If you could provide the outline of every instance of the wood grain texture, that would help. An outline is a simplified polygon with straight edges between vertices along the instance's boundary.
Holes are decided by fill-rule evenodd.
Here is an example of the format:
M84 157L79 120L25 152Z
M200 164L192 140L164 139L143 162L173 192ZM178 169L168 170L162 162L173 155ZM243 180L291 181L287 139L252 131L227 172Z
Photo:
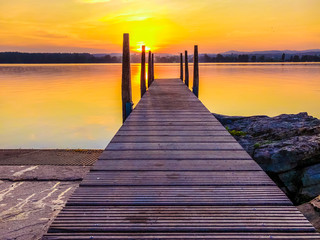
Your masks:
M175 171L244 171L242 170L251 171L262 171L258 164L251 160L198 160L194 159L188 160L152 160L113 160L97 161L92 168L93 171L166 171L170 172Z
M109 150L116 150L120 151L125 150L241 150L242 148L240 144L236 143L112 143L108 149Z
M237 141L230 135L222 136L188 136L184 135L180 136L139 136L135 135L131 136L121 135L115 135L111 142L114 143L118 142L120 143L133 142L140 143L138 142L145 143L150 143L148 142L155 143L176 143L174 142L183 143L216 143L214 142L220 143L224 142L233 143Z
M167 160L173 159L177 160L196 159L213 159L211 160L219 159L223 160L224 159L233 159L238 160L244 159L249 160L250 156L245 151L241 150L188 150L190 151L182 150L128 150L120 152L118 151L110 150L106 149L101 155L99 159L103 160L112 159L169 159Z

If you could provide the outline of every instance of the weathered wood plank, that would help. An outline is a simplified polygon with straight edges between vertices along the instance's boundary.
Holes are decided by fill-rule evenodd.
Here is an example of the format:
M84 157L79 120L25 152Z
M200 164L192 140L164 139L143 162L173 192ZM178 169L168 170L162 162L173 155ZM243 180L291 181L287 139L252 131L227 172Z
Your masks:
M125 126L160 126L158 127L165 126L176 126L180 127L189 126L209 127L213 127L220 126L222 125L218 122L205 122L201 121L185 122L180 122L166 121L162 121L158 120L156 121L127 121L122 125ZM190 127L190 129L194 129L192 128Z
M170 117L189 118L207 118L211 120L215 120L217 121L212 114L212 116L204 113L190 113L190 112L186 114L186 113L175 112L173 113L160 113L162 114L156 113L138 113L133 115L133 117L137 117L142 118L142 117L153 118L159 118L160 120L165 118L166 117Z
M223 150L219 151L197 150L188 151L184 150L140 150L133 151L135 150L122 151L120 155L118 151L105 150L98 159L143 159L168 159L168 160L172 159L177 160L196 159L200 160L201 159L233 159L238 160L245 159L250 160L250 157L245 151L241 150L240 151L236 150L231 151Z
M162 110L154 111L138 111L138 109L135 113L135 115L146 115L151 116L151 115L155 116L164 115L172 115L170 116L179 115L184 115L182 116L187 117L191 115L196 116L208 116L207 112L203 111L204 112L181 111L160 111Z
M239 171L243 170L254 171L262 171L258 164L251 160L198 160L192 159L194 160L115 160L97 161L91 170L96 171L134 171L138 170L143 171L159 171L163 170L168 171L185 171L189 170L208 171Z
M118 142L122 143L131 142L156 142L173 143L177 142L188 143L195 143L200 142L204 143L225 142L232 142L232 143L236 142L234 138L230 135L222 136L190 136L186 135L182 136L144 136L134 135L130 136L122 135L115 135L111 142Z
M145 240L158 239L183 240L190 239L213 240L219 240L223 239L234 240L268 240L273 239L306 240L314 240L319 239L318 233L313 233L307 232L303 233L299 232L270 232L249 232L245 233L241 232L229 232L225 233L221 232L207 233L198 232L194 233L190 232L185 233L185 232L168 233L162 232L147 232L131 233L107 232L103 233L99 232L88 232L72 231L72 234L64 233L50 233L45 236L44 240L60 240L77 239L81 240L88 239L100 239L121 240L134 239Z
M120 151L125 150L242 150L242 147L237 143L155 143L149 142L151 143L114 143L110 144L107 148L107 150L116 150Z
M275 185L267 175L262 171L229 171L225 172L217 171L202 171L201 173L198 171L177 171L173 172L161 171L151 171L153 172L145 171L98 171L94 172L90 172L84 179L80 185L91 185L96 186L100 185L111 186L119 185L148 186L148 185L167 186L171 185L176 186L192 186L196 185L207 186L232 185L230 186L251 185Z
M207 114L208 112L208 110L207 109L203 109L200 111L192 110L188 109L180 110L171 110L165 109L161 110L149 109L142 109L138 110L135 110L135 114L147 113L156 114L167 114L174 113L191 114L198 114L196 113L203 114Z
M196 131L186 130L182 131L178 130L174 131L164 131L159 130L149 131L125 131L119 130L116 135L119 136L167 136L231 136L228 132L223 130L219 131L218 130L212 131L214 130L208 131Z
M148 108L156 110L164 110L162 109L171 110L169 109L176 110L183 110L187 109L192 111L195 110L195 111L200 110L206 110L206 108L202 106L199 105L195 106L191 104L186 103L176 104L175 105L167 103L165 104L158 103L154 103L152 104L139 104L134 108L137 109L144 109L148 107Z
M161 122L156 122L149 121L151 122L139 121L131 121L127 123L129 124L125 124L118 130L123 131L176 131L208 131L212 132L213 131L217 131L226 132L224 128L218 123L206 124L202 125L202 122L167 122L169 121Z
M297 210L297 208L293 206L281 207L283 206L211 206L207 207L201 206L189 206L191 207L183 206L160 206L156 209L152 207L148 206L107 206L103 207L95 206L89 206L84 209L78 206L68 206L61 210L61 215L57 216L59 217L72 216L72 214L81 215L91 215L104 216L108 214L113 214L118 216L129 215L143 214L147 215L176 216L197 216L198 214L204 216L223 216L223 215L236 217L237 216L259 216L263 215L268 216L282 216L303 217L303 214ZM254 187L247 187L248 189ZM265 187L267 191L268 187ZM271 191L274 189L272 187Z
M200 122L218 122L213 117L209 116L206 117L202 116L190 116L188 117L176 115L170 116L165 116L161 115L157 116L150 116L130 115L128 118L128 120L141 121L170 121L174 122L178 121L183 122L191 122L195 121Z

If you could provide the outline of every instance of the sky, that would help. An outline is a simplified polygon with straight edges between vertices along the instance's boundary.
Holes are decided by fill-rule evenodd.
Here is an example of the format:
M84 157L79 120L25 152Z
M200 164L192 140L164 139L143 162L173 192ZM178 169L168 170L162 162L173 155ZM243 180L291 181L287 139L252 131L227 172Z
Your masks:
M231 50L246 51L269 50L295 50L320 49L320 0L53 0L0 0L0 51L47 52L78 52L101 53L120 53L122 49L122 33L129 33L132 51L136 51L142 43L157 53L178 53L186 49L191 51L195 44L199 45L199 53L217 53Z

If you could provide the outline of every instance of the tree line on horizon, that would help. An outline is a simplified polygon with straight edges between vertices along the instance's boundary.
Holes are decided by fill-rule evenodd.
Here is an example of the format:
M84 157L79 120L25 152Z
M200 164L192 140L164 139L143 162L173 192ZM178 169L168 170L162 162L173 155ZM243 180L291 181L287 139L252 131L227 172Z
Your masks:
M10 52L0 52L0 63L121 63L121 55L116 56L108 55L97 56L87 53L32 53ZM320 62L320 55L291 55L287 56L284 52L281 56L277 57L271 56L267 54L266 55L260 54L219 54L215 55L203 54L199 55L199 62L205 63L214 62ZM155 55L155 62L162 63L180 63L180 56L176 55L160 56ZM131 54L131 63L140 63L141 59L141 54ZM193 56L189 54L189 62L193 62Z
M204 63L216 62L220 63L239 62L320 62L320 55L301 55L303 56L295 55L291 55L287 56L284 52L280 57L269 56L267 53L266 55L260 54L224 54L226 55L218 54L215 56L211 56L208 54L201 54L199 57L199 62ZM172 56L156 57L156 62L167 63L180 63L180 56ZM191 55L188 60L189 62L193 63L193 56Z
M0 63L121 63L121 58L114 56L109 55L99 56L95 56L91 54L87 53L31 53L9 52L0 52Z
M218 54L215 56L211 57L207 54L204 54L204 55L200 57L200 61L203 62L319 62L320 60L320 55L301 55L303 56L295 55L289 55L289 57L288 58L284 52L281 56L282 57L277 57L260 54L240 54L238 55L234 54L230 54L226 55Z

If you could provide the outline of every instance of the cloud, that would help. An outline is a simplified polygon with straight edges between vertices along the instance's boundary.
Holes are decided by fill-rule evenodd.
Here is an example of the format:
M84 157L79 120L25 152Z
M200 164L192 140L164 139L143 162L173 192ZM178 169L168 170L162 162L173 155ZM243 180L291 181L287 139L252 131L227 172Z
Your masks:
M47 31L40 30L33 32L33 35L43 38L64 38L68 37L68 35L57 33L49 32Z
M136 11L138 12L128 13L119 14L112 16L107 16L100 19L100 21L105 22L111 21L114 22L118 23L121 22L142 21L149 19L150 17L149 15L143 12Z
M80 2L87 3L100 3L105 2L109 2L112 0L79 0Z
M114 0L76 0L77 2L86 3L92 4L93 3L99 3L110 2ZM118 0L116 1L113 2L129 3L134 2L137 0Z

